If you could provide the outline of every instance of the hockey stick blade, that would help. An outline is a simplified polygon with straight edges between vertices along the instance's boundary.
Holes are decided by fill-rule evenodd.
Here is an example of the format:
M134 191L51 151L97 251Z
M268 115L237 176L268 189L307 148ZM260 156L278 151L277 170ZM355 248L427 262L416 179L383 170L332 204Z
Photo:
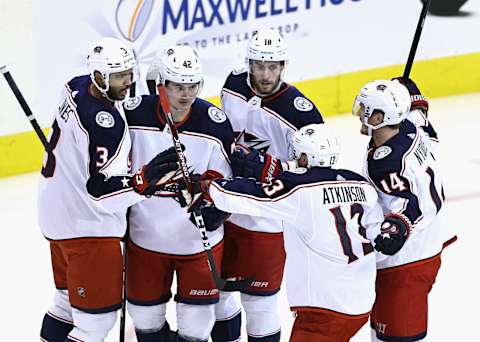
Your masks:
M211 248L203 218L200 210L195 210L193 213L195 224L200 233L203 247L207 257L211 274L217 288L223 291L235 291L247 288L255 279L252 277L240 280L227 280L222 278L219 273ZM192 184L185 155L183 151L176 127L171 112L165 88L163 85L159 85L158 88L160 105L164 114L164 118L158 117L161 121L165 120L166 124L168 125L174 146L178 157L183 179L190 192ZM157 115L161 115L157 110Z

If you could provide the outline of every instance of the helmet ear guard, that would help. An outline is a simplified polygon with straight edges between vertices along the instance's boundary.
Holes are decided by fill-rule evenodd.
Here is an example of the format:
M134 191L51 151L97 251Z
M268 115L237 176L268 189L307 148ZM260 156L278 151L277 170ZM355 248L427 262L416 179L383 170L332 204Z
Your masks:
M334 167L338 161L338 157L340 150L340 145L337 138L326 124L311 124L301 128L293 134L289 146L289 151L291 159L297 160L304 154L306 155L308 162L308 167Z

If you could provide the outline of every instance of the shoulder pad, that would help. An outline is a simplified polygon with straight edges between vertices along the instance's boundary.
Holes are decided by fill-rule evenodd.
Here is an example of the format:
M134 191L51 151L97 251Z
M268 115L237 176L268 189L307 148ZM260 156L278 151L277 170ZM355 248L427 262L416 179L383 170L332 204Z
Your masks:
M136 97L131 97L126 100L123 104L125 110L133 110L140 106L140 105L142 101L142 96L134 96Z
M294 98L293 102L294 108L302 112L306 112L311 111L314 107L313 103L309 100L306 98L302 96L298 96Z
M188 120L179 127L179 131L190 131L205 134L218 139L223 143L226 152L230 154L230 145L234 139L233 129L230 122L224 112L209 102L203 99L197 98L192 107L192 113Z
M411 137L411 133L399 131L401 132L392 138L385 144L375 149L368 154L368 173L371 178L382 177L386 174L392 172L401 172L403 168L403 159L405 154L410 148L414 142L415 136Z
M262 102L263 106L272 110L284 118L298 129L309 124L318 124L324 122L321 114L311 100L307 98L295 87L291 85L287 85L287 88L283 90L283 93L276 95L272 95L271 99L266 99Z
M243 65L235 67L232 71L231 74L237 76L241 74L246 73L248 71L246 66L244 65Z
M247 83L247 76L248 76L246 71L240 72L240 69L239 72L232 71L224 83L223 90L229 91L240 94L248 99L252 96L252 92Z
M95 120L96 124L104 128L110 128L114 126L115 124L115 120L113 116L110 112L102 110L100 112L99 110L95 116Z
M223 111L211 103L203 99L197 98L194 103L192 107L192 112L191 116L186 123L193 123L196 129L205 130L211 130L213 131L218 128L218 124L223 124L229 121L227 116L224 111Z
M382 159L386 157L392 152L392 148L389 146L381 146L375 150L373 155L373 159L376 160Z
M213 105L209 107L207 111L210 118L210 119L216 123L222 123L226 121L227 119L227 117L225 113L220 109Z
M136 96L128 99L123 103L123 107L125 111L126 119L129 126L155 127L162 128L164 123L161 123L157 117L156 109L161 110L158 105L158 95L144 95L140 96Z

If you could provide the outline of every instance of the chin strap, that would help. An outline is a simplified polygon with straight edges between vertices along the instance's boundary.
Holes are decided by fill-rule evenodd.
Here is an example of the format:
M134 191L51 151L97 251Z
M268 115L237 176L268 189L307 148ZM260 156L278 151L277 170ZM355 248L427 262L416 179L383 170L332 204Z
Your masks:
M117 100L112 99L109 97L107 92L105 92L101 91L102 96L109 101L113 103L115 103Z
M369 126L365 126L367 127L367 134L368 136L372 136L373 134L373 128Z

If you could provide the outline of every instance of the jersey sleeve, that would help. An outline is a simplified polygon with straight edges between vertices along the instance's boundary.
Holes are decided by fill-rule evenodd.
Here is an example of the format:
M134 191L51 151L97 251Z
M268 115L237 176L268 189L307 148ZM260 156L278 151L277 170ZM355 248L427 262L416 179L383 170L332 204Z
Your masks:
M428 137L432 142L438 142L438 136L430 121L428 119L426 115L420 109L416 109L411 111L410 111L407 117L407 120L414 124L414 125L422 130Z
M300 199L296 192L288 193L291 188L285 180L280 177L273 179L271 183L267 184L257 182L253 179L249 179L237 177L232 179L227 180L223 179L212 182L209 188L209 193L216 207L219 209L227 212L289 221L294 222L298 221L299 217L299 204Z
M230 164L231 144L233 143L234 135L233 131L230 125L230 132L226 131L221 140L216 146L210 158L208 168L221 173L224 178L228 178L232 177L232 172Z
M290 122L298 129L310 124L320 124L324 123L322 115L314 103L295 87L290 85L284 99L273 104L275 110L280 113L288 111L288 117Z
M314 104L312 110L302 114L300 122L300 128L310 124L320 124L324 123L324 122L323 118L320 112Z
M380 232L380 226L384 219L383 211L378 200L367 205L364 205L365 207L363 211L363 214L360 220L361 225L366 231L366 236L369 240L373 242L374 240Z
M133 191L129 166L130 140L129 133L125 122L118 112L112 108L111 110L102 110L84 119L82 123L88 138L88 155L87 159L88 167L87 173L88 177L86 187L91 198L108 212L114 212L125 209L143 199L144 197Z
M191 119L192 121L196 119L196 127L200 127L199 132L205 134L215 142L214 147L210 154L208 165L209 169L214 170L221 173L225 179L232 176L230 165L230 157L235 137L232 126L227 116L223 111L207 101L196 100L197 111Z
M391 213L401 215L407 218L411 226L418 222L422 217L422 213L418 198L414 191L415 181L414 175L411 175L404 171L401 158L388 158L375 161L371 161L368 166L368 175L370 179L375 185L380 192L380 196L382 200L385 215Z

